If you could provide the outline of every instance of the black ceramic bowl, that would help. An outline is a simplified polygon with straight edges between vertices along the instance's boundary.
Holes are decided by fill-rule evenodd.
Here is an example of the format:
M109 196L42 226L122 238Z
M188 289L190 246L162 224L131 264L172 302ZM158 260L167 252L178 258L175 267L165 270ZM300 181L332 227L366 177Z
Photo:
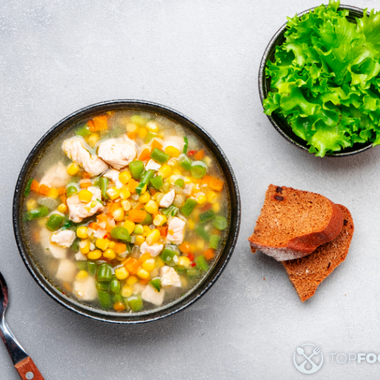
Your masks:
M265 68L268 61L274 62L274 58L276 46L282 44L285 40L284 34L286 30L286 22L276 33L272 38L266 48L260 64L259 73L259 91L261 102L266 98L268 93L270 90L270 78L266 78L265 72ZM285 119L274 113L271 116L267 115L274 128L288 141L302 149L308 151L309 147L306 141L297 136ZM339 157L353 155L364 151L372 147L372 143L368 142L363 144L356 144L352 147L344 149L336 153L330 154L327 156ZM348 18L354 21L355 18L359 18L363 16L363 9L347 5L340 5L339 9L345 9L349 10L349 16ZM298 14L299 17L315 9L314 7Z
M38 142L28 156L21 170L15 189L13 205L13 218L15 238L24 263L38 284L57 302L71 310L88 317L103 321L117 323L139 323L153 321L173 314L185 308L200 298L215 282L227 264L233 252L237 240L240 224L240 197L237 182L230 164L226 156L213 138L201 127L183 115L169 108L151 102L135 100L115 100L95 104L76 111L59 122L48 131ZM142 111L155 112L175 121L190 130L204 142L215 156L224 174L229 195L230 223L230 229L225 246L220 255L211 268L208 274L192 289L179 299L162 307L147 311L130 314L126 314L104 311L86 306L66 296L56 289L41 272L29 251L22 225L24 197L24 191L27 181L30 176L34 166L50 142L63 133L71 126L77 122L94 114L114 110L121 110L124 109L134 109Z

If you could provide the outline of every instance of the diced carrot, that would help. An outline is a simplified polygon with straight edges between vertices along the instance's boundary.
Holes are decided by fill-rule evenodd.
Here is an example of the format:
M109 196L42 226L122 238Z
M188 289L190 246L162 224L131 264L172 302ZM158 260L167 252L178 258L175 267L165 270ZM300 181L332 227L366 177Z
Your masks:
M132 208L135 210L140 210L144 209L144 204L140 203L138 203Z
M98 230L100 228L98 224L95 222L93 222L89 224L88 227L94 230Z
M211 248L208 249L203 252L204 256L207 260L211 260L215 255L215 250Z
M139 282L144 285L148 283L149 281L149 279L140 279Z
M82 174L82 178L85 179L90 179L91 177L89 173L85 171L83 171Z
M136 138L136 132L130 132L128 133L127 134L128 138L132 140L135 140Z
M108 218L106 214L102 213L103 214L98 214L96 217L98 222L107 222Z
M116 243L113 249L116 253L120 254L126 251L127 247L126 244L122 243Z
M94 132L108 129L108 116L106 115L103 115L95 117L93 119L88 122L89 130L92 132Z
M181 252L185 253L185 254L190 252L190 244L187 242L185 241L179 245L178 248L179 248Z
M145 148L141 153L139 157L139 160L144 161L148 160L150 157L150 153L151 153L149 148Z
M213 177L209 175L205 175L202 180L202 184L206 184L207 186L216 191L222 191L223 189L224 183L225 182L215 177Z
M81 180L80 183L80 188L87 188L91 186L92 186L92 184L90 180L86 179L85 180Z
M194 159L197 160L201 160L203 159L205 155L205 151L203 149L199 150L194 156Z
M131 179L128 183L127 188L128 186L128 189L132 194L135 193L136 189L137 185L138 187L139 182L138 182L133 179Z
M168 226L163 226L165 227L159 227L158 229L162 237L166 237L168 232Z
M66 291L71 292L72 290L72 285L71 287L70 283L66 282L63 282L62 284Z
M66 204L67 203L67 199L66 194L61 194L59 198L60 198L61 202Z
M30 190L36 192L40 191L39 190L39 186L40 188L39 182L33 179L31 185Z
M153 141L151 145L153 151L154 147L155 148L161 149L162 151L162 145L157 139L153 139Z
M47 196L50 190L50 187L47 186L43 184L41 185L40 186L38 192L39 193L43 195L46 195Z
M113 306L114 310L120 312L125 310L126 308L126 307L123 302L119 301L113 304Z
M136 274L140 266L140 265L139 261L134 258L129 258L124 264L125 268L127 269L130 274Z
M130 210L128 216L128 220L129 220L136 223L140 223L146 218L147 214L148 213L144 210Z
M118 209L122 207L121 206L120 202L113 202L115 203L110 203L107 205L108 211L107 215L110 217L113 217L113 212Z
M60 187L56 190L58 190L58 194L60 195L64 195L66 192L66 188L64 187Z
M151 187L149 191L152 197L156 192L157 194L157 191L152 187Z

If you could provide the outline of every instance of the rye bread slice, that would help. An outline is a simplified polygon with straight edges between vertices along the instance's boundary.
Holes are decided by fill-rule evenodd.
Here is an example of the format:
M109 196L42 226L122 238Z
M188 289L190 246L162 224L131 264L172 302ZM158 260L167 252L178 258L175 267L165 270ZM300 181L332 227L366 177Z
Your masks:
M354 231L354 226L352 217L348 209L341 205L337 205L342 210L344 218L344 224L342 230L336 238L330 242L320 246L311 254L305 257L299 259L286 261L282 262L291 282L296 290L302 302L313 296L318 286L337 266L344 261L347 255Z
M314 193L281 186L269 185L261 212L256 224L254 231L249 240L252 252L257 249L279 261L290 260L303 257L312 253L317 247L334 239L342 229L343 223L343 215L340 208L324 196Z

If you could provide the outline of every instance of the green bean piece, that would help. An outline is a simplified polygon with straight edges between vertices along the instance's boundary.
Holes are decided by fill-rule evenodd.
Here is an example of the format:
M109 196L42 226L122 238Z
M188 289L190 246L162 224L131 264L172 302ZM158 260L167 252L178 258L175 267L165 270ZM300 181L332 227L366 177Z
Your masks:
M203 225L199 225L195 230L196 233L207 242L210 240L210 236L208 232L205 229Z
M169 159L170 157L168 154L161 150L155 147L151 153L151 159L152 159L161 164L165 164Z
M129 242L130 235L127 229L123 227L114 227L113 229L112 227L111 234L112 238L126 242Z
M109 179L105 177L101 177L99 181L99 183L101 191L102 196L104 199L108 199L107 191L109 180Z
M137 224L134 229L133 233L136 235L142 235L144 233L144 229L142 225L141 224Z
M88 261L87 263L88 271L90 275L91 276L95 276L97 269L97 264L94 262Z
M64 220L64 216L57 214L51 214L46 223L46 227L51 231L57 231L63 224Z
M159 293L161 289L161 278L159 277L155 277L157 278L152 279L150 282L151 286L152 285Z
M110 282L112 279L112 270L110 265L105 263L104 263L100 265L97 272L97 281L101 283L104 282Z
M227 219L225 217L221 216L216 216L213 223L214 227L220 230L223 230L227 228L228 224Z
M215 212L211 209L210 209L199 215L199 219L201 222L205 222L211 220L215 218Z
M30 178L27 183L24 191L24 195L25 197L29 196L32 182L33 180L33 178Z
M99 291L103 290L104 291L108 291L106 292L110 291L110 283L108 282L102 283L98 282L97 281L96 286L98 290Z
M164 214L166 217L171 216L173 217L178 214L179 208L175 206L172 205L165 209L163 209L161 210L162 214Z
M144 170L144 164L142 161L138 160L134 161L129 164L129 169L133 178L136 180L140 180L142 174Z
M190 171L193 177L200 179L204 177L207 172L207 165L202 161L194 161L191 165Z
M143 190L148 184L153 177L155 173L155 171L151 170L147 170L149 171L145 171L141 176L140 182L138 186L136 188L136 193L140 195L143 191Z
M150 181L150 183L156 190L160 190L161 189L163 185L163 181L162 176L155 176L157 177L153 177Z
M153 221L153 218L151 214L147 213L146 218L140 223L143 225L151 225Z
M99 187L100 187L100 178L102 177L96 177L93 182L92 186Z
M217 235L211 235L210 238L209 244L210 248L214 249L218 249L221 237Z
M48 215L50 211L49 210L46 206L41 206L40 208L29 211L25 214L25 220L29 221L32 220L47 216Z
M161 258L165 263L169 265L173 265L177 264L178 260L178 252L172 249L165 247L160 256L161 256Z
M183 188L185 184L183 179L180 178L178 179L174 182L175 185L181 188Z
M110 288L111 292L116 293L114 294L120 293L120 288L121 288L119 280L118 281L115 277L110 283Z
M92 132L89 130L88 125L87 123L83 125L82 126L75 130L75 134L79 136L85 137L90 135Z
M153 138L157 137L157 134L155 133L149 132L146 137L144 141L146 145L147 144L151 142Z
M193 211L197 204L197 202L196 200L192 198L188 198L185 203L180 209L181 213L186 217L189 217L190 215Z
M100 305L103 309L107 310L111 308L113 303L112 302L111 295L107 292L103 290L99 290L98 292L98 296Z
M207 271L209 268L209 266L204 256L202 255L199 256L195 258L195 260L196 263L198 268L202 271Z
M139 115L135 114L137 115L133 115L130 120L131 122L131 123L135 124L140 127L145 127L148 121L148 119Z
M184 138L184 144L183 153L186 154L188 150L188 146L189 144L188 139L185 135Z
M187 270L187 275L190 279L194 279L194 278L198 277L199 274L197 269L196 268L192 268Z
M124 305L124 299L120 293L116 293L118 294L114 294L112 298L113 303L120 302L122 302Z
M71 246L70 245L70 250L74 252L78 252L79 250L79 245L80 239L78 238L76 238L73 242Z
M76 261L76 265L79 270L87 270L87 262L85 261Z
M192 161L188 156L187 158L186 154L181 154L178 159L179 165L187 171L190 171L192 163Z
M74 186L70 186L66 188L66 193L67 197L69 197L78 192L78 189Z
M136 312L141 310L143 307L143 302L141 297L142 296L134 294L127 298L128 303L131 309Z

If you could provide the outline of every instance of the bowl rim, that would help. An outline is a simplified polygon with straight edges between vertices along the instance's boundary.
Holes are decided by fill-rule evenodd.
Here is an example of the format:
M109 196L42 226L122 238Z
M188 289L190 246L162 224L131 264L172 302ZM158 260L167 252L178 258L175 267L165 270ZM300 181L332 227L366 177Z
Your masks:
M260 62L258 76L258 84L260 100L262 105L268 91L266 84L265 71L266 64L273 47L277 45L277 39L281 37L286 31L287 22L280 27L270 40L266 47ZM266 115L274 128L289 142L301 149L307 152L309 149L305 140L305 146L297 141L296 141L283 130L272 116ZM336 153L328 154L324 157L344 157L354 155L365 151L373 147L373 143L367 143L362 144L362 147L351 151L346 151L343 149ZM338 9L344 9L356 14L356 17L361 17L357 14L363 15L364 9L355 6L340 4ZM321 5L319 5L296 14L300 17L312 11ZM300 139L299 137L295 135L296 139ZM369 11L366 12L369 16Z
M116 99L91 104L71 113L52 126L38 141L27 156L21 169L15 187L12 210L13 230L18 249L24 263L34 279L43 290L57 302L73 312L96 320L120 324L134 324L155 321L170 316L184 309L192 304L205 294L217 280L227 265L236 246L240 228L241 218L241 200L237 180L232 167L226 155L214 139L205 129L183 114L169 107L151 101L132 99ZM206 144L217 160L225 176L230 198L230 210L231 216L229 233L224 247L219 258L210 269L208 274L193 288L187 291L183 297L162 307L139 313L131 313L119 314L88 307L74 300L63 295L46 279L30 256L22 237L22 229L21 224L23 191L27 176L39 154L48 142L58 134L64 131L75 123L92 114L118 109L126 109L135 108L159 113L164 116L179 123L196 135Z

